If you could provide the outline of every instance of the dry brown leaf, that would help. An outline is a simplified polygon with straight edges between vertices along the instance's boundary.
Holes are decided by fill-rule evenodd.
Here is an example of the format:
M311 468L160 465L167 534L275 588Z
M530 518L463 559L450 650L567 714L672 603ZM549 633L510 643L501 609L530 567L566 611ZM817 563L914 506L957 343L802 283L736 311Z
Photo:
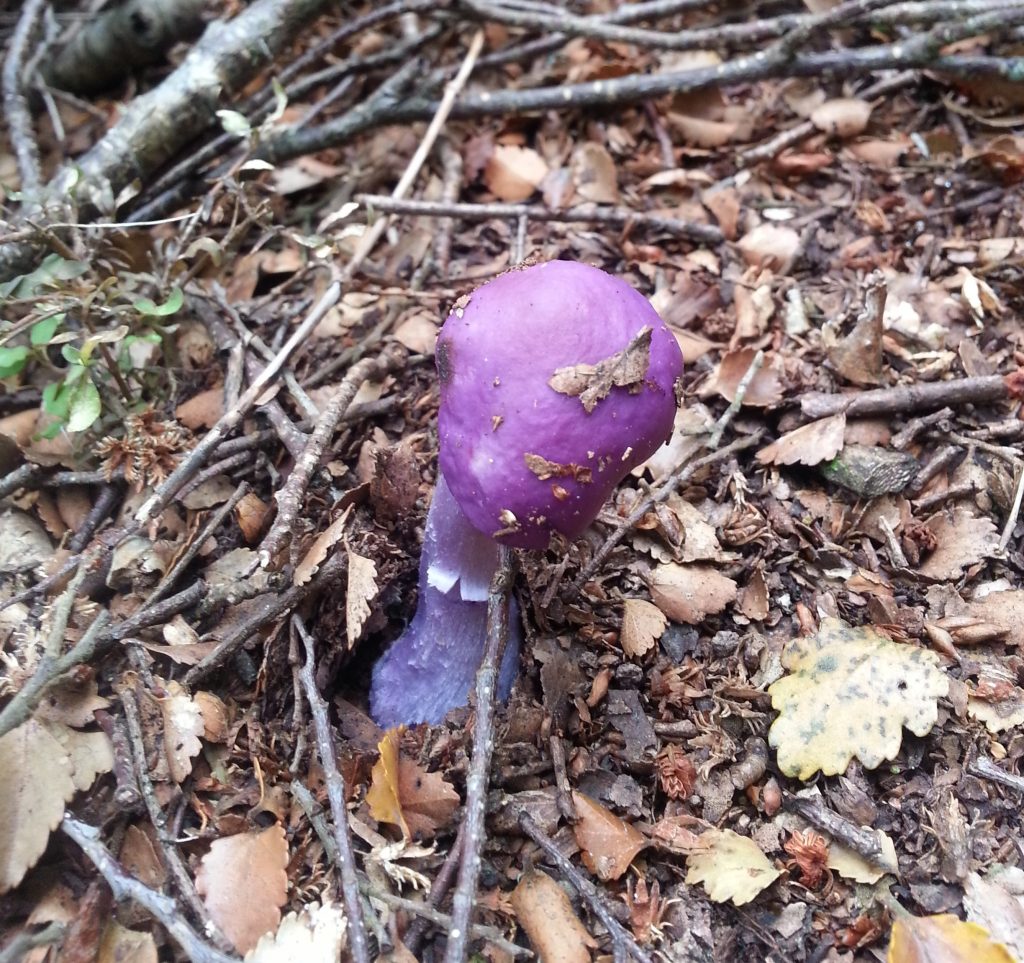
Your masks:
M1024 589L991 592L978 599L966 603L962 613L958 610L954 613L947 611L948 614L964 614L994 626L1005 635L1003 640L1006 644L1017 645L1024 645Z
M346 625L349 648L354 647L360 636L366 621L372 611L371 602L376 596L378 591L376 566L373 561L352 551L346 544L348 563L346 598Z
M696 624L710 614L717 614L736 598L737 586L734 581L720 574L712 566L700 565L681 565L674 563L666 563L656 567L648 579L652 600L671 621Z
M640 657L647 653L661 636L667 627L667 619L660 609L648 601L639 599L626 599L624 605L620 640L624 653L630 657Z
M95 963L157 963L158 955L155 941L150 933L128 929L122 926L115 920L111 920L105 929L95 959Z
M666 117L672 127L677 131L684 142L697 147L711 149L724 146L735 138L739 129L739 123L731 121L714 120L673 112Z
M1014 959L1004 946L994 942L987 931L979 925L962 921L952 914L923 917L901 916L894 922L886 963L1015 963Z
M866 129L872 110L871 103L855 98L836 98L824 102L811 113L810 118L813 124L824 133L844 139L858 135Z
M998 537L994 523L989 516L975 516L967 508L957 507L950 513L941 513L929 521L927 526L937 540L937 548L920 564L919 571L923 576L938 580L958 579L963 569L979 562L998 548Z
M769 594L762 567L758 565L753 571L747 583L739 590L736 607L740 613L753 621L763 621L769 615Z
M203 738L211 742L226 742L228 736L229 718L227 706L219 697L210 692L200 690L194 695L193 700L199 710L203 720L204 729Z
M718 393L731 403L735 398L738 387L749 368L756 355L756 351L750 347L731 351L723 356L708 388ZM768 356L747 387L743 400L743 405L758 407L768 407L776 404L782 399L782 386L772 358Z
M601 879L606 881L618 879L626 872L635 856L646 844L646 840L640 832L585 794L574 791L572 795L579 819L573 827L576 840L581 849L584 864Z
M588 414L593 412L599 402L605 398L614 387L629 387L641 383L646 376L650 360L651 328L644 326L622 350L592 365L583 363L556 369L549 382L550 387L557 392L578 398Z
M240 499L235 508L236 517L240 528L247 543L254 544L258 541L270 511L270 506L253 493L249 492Z
M171 681L166 684L166 694L158 699L163 721L163 738L169 773L174 782L180 783L192 772L192 758L202 750L200 738L204 732L204 723L200 708L177 682Z
M182 424L191 430L195 431L201 428L211 428L222 416L224 412L224 386L213 388L199 392L177 407L175 411L175 417Z
M612 156L604 146L595 142L585 142L574 151L571 162L571 170L575 191L580 200L602 204L616 204L619 200L616 166Z
M507 145L496 145L484 169L483 180L488 189L501 201L512 202L524 201L530 197L548 174L549 166L537 152L531 148Z
M437 325L431 313L417 313L403 321L394 331L394 336L397 341L414 353L429 355L434 354L438 331Z
M370 787L366 795L366 801L374 818L379 822L384 822L399 826L406 838L430 838L442 827L447 825L460 802L458 794L451 785L445 782L440 772L428 773L411 760L400 756L399 745L403 729L399 727L388 731L378 745L380 756L372 771Z
M964 882L964 907L969 920L985 927L994 939L1003 943L1020 959L1024 959L1024 871L1017 867L1004 866L991 869L984 878L973 872L969 874Z
M771 223L763 223L747 233L736 244L747 264L758 267L768 268L781 275L787 275L800 248L800 235L791 228Z
M734 289L734 302L736 314L736 325L729 344L730 350L734 350L745 341L750 341L760 338L766 330L775 312L775 304L770 283L772 276L770 271L757 268L748 268Z
M280 907L285 904L288 884L286 871L289 855L284 829L278 824L258 833L243 833L214 840L202 861L196 877L196 889L203 899L212 919L228 938L239 953L245 954L255 947L263 935L276 929L281 919Z
M331 524L326 530L319 534L303 558L296 567L293 577L294 585L303 585L311 579L332 548L342 537L351 507L349 505Z
M756 457L761 464L791 465L796 463L811 466L833 459L842 450L846 424L846 415L842 413L811 422L784 435L758 452Z
M538 870L530 869L522 875L510 899L515 914L538 956L545 963L591 963L589 948L596 948L598 944L576 916L566 892L550 877Z
M999 698L982 699L974 695L968 697L967 711L970 716L982 722L990 733L996 734L1024 724L1024 690L1016 686L1007 686L1008 691Z
M44 724L31 719L0 738L0 895L20 884L26 871L34 865L46 848L50 834L60 823L64 813L64 805L74 796L75 788L71 763L63 747Z
M75 684L69 681L53 686L47 690L47 695L36 710L35 717L41 720L61 723L73 727L82 728L94 722L96 710L108 708L111 701L98 695L98 680L91 678L81 684Z
M114 763L112 744L104 731L83 732L58 723L49 723L48 728L66 752L72 766L72 779L77 790L84 791L90 788L97 775L112 771Z
M726 240L736 240L740 212L741 208L738 191L733 186L705 192L702 197L702 202L714 216L719 225Z
M146 885L158 889L162 887L167 877L162 858L153 839L147 831L132 823L126 830L119 855L120 861L125 870ZM154 831L150 825L149 832Z

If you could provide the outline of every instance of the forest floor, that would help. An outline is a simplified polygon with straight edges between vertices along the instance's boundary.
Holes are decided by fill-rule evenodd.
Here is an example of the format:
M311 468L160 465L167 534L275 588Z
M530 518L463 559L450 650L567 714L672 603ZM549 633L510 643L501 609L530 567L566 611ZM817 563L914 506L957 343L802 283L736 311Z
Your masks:
M484 838L472 841L482 859L470 945L495 963L539 952L545 960L957 961L1024 960L1024 659L1024 451L1024 115L1024 83L893 69L847 80L770 78L656 97L641 104L448 119L408 197L387 201L427 134L421 121L363 131L344 144L273 164L240 156L162 224L115 231L79 230L0 295L0 948L0 960L213 960L336 959L344 928L338 879L355 870L368 942L391 961L442 960L449 932L478 714L465 707L437 726L382 732L366 714L370 668L414 613L423 523L437 471L436 333L456 299L517 263L567 259L599 266L645 294L677 337L685 359L683 399L671 442L623 483L584 537L516 557L514 587L527 636L511 701L496 709ZM468 73L464 91L529 89L713 64L716 55L578 35L535 57ZM130 94L123 89L86 101L57 100L61 137L44 112L35 118L44 172L84 151L113 125ZM396 19L364 29L331 55L369 59L404 37ZM451 74L475 54L471 23L429 51ZM306 116L329 86L281 99L267 129ZM534 34L490 21L477 34L485 56ZM354 862L330 792L331 749L343 779ZM324 16L290 55L293 59L340 24ZM16 190L19 168L9 147L0 152L0 181ZM991 35L963 38L955 54L989 53ZM325 697L329 731L309 702Z

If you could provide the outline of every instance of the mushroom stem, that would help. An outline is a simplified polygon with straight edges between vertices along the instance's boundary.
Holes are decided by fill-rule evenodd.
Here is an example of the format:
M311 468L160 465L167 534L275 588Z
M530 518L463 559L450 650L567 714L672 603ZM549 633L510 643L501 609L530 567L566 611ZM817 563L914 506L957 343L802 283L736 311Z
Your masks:
M379 725L388 728L404 724L439 723L450 710L466 704L482 657L486 636L487 599L490 582L498 564L498 545L471 525L452 495L443 477L439 476L427 517L419 574L420 599L413 620L374 667L370 692L371 715ZM510 614L509 640L500 666L498 692L500 699L507 699L516 676L521 636L517 607L513 598Z

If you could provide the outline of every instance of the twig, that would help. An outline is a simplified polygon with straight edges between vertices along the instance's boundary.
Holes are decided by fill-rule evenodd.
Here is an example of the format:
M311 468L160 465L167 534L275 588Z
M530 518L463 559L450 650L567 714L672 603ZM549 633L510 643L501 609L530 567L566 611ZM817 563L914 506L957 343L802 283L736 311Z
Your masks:
M1024 499L1024 465L1018 468L1019 475L1013 504L1005 523L999 542L999 553L1005 552L1013 533L1020 514L1022 499Z
M282 490L277 493L278 512L273 524L260 546L259 553L260 565L265 568L271 564L286 539L292 534L311 478L343 415L363 383L368 380L381 380L385 374L397 368L405 358L405 351L399 344L387 346L379 359L364 359L354 364L321 413L314 429L306 441L304 449Z
M27 488L38 481L42 473L39 466L27 462L0 478L0 499L4 498L22 488Z
M930 427L954 416L951 408L943 408L923 416L911 419L898 433L892 436L891 443L892 447L898 450L906 450L921 432Z
M723 414L718 420L706 444L707 449L717 450L724 432L741 408L747 392L750 386L763 364L765 356L763 350L758 350L736 388L733 399Z
M736 452L752 446L760 441L761 435L759 431L753 435L739 439L720 449L698 459L686 462L665 479L657 489L645 495L630 513L606 539L572 584L570 591L573 596L577 594L585 583L597 572L614 549L653 506L665 500L701 469L723 460Z
M463 822L459 828L443 864L431 884L427 905L436 912L456 879L465 837L465 826ZM415 919L404 935L403 942L414 956L418 954L422 940L427 931L429 923L426 917ZM479 924L473 926L475 936L476 931Z
M443 172L441 198L443 203L457 203L461 191L463 174L463 161L461 153L454 147L449 139L442 140L440 152ZM439 224L434 243L435 261L438 273L443 278L447 278L450 265L452 235L454 224L453 218L443 218Z
M58 922L51 922L44 928L36 932L23 931L19 933L5 946L0 951L0 963L20 963L28 957L28 951L37 947L50 945L61 941L65 932L65 924Z
M346 792L344 778L338 767L335 746L329 723L326 706L317 688L315 678L315 649L313 640L299 617L293 614L291 624L303 641L306 657L300 672L300 676L313 719L316 745L324 773L333 822L333 839L336 847L341 889L348 921L349 948L355 963L371 963L360 897L355 858L345 804Z
M932 408L993 402L1006 398L1009 393L1003 378L997 375L991 375L873 390L850 395L841 395L821 393L808 393L800 398L801 413L809 419L817 419L844 412L851 417L865 417Z
M36 28L37 22L45 4L45 0L26 0L19 19L11 38L2 71L3 102L7 126L21 181L21 190L28 196L38 191L41 181L39 155L29 107L24 93L22 71L28 47Z
M100 842L98 829L81 822L66 813L61 824L62 831L78 844L109 885L116 901L133 900L158 920L192 963L237 963L239 958L221 952L203 941L201 937L184 919L173 899L155 891L128 874Z
M801 797L784 791L783 796L784 805L799 815L816 828L834 838L872 864L890 873L898 873L898 865L894 864L881 847L880 835L877 831L864 828L853 823L831 810L818 798Z
M978 757L976 761L968 766L968 770L976 775L992 780L1008 787L1024 795L1024 777L1008 772L1000 767L992 760L986 757Z
M193 451L175 469L138 511L135 517L138 524L143 525L157 516L186 482L200 467L225 436L238 426L267 386L272 381L291 355L306 339L330 308L336 304L341 294L340 283L333 282L309 314L296 329L285 344L240 397L236 406L224 414L202 439Z
M583 875L546 835L530 814L523 809L518 816L519 825L529 838L540 847L562 875L578 893L606 929L612 941L614 951L618 957L627 954L640 963L653 963L652 957L640 947L626 929L611 915L597 887Z
M113 484L104 484L100 489L93 505L78 529L74 533L67 543L67 549L73 553L81 552L88 544L99 527L112 511L123 493L121 487Z
M473 752L467 777L463 843L458 880L452 903L452 923L445 952L445 963L464 963L476 896L485 830L486 795L490 776L490 764L494 746L494 703L498 672L503 650L508 638L513 567L511 550L503 546L499 548L498 565L489 589L487 617L487 636L481 665L476 677Z
M495 203L453 203L412 200L397 201L384 195L363 194L355 196L357 201L380 211L426 216L455 217L471 220L488 220L494 218L520 219L525 217L532 221L549 222L588 222L617 227L640 226L708 244L717 244L723 241L723 236L717 227L623 208L610 208L589 204L579 205L562 210L555 210L539 204Z

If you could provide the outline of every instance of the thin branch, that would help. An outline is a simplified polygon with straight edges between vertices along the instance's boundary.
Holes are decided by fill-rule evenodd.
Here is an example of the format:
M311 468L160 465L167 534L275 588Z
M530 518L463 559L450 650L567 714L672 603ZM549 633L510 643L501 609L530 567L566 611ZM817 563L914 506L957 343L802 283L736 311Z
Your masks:
M333 838L337 854L341 888L348 921L349 948L355 963L371 963L360 897L355 858L345 802L346 796L345 780L338 767L335 745L328 718L326 705L317 688L314 674L316 659L313 639L298 616L292 615L291 624L303 641L306 658L300 670L300 676L313 719L316 745L324 773L333 822Z
M723 241L723 235L717 227L623 208L614 208L585 204L561 210L556 210L537 204L499 203L452 203L415 200L395 200L385 195L361 194L356 196L357 201L379 211L424 216L455 217L476 221L496 218L520 220L525 217L532 221L569 223L586 222L618 227L640 226L708 244L717 244Z
M36 932L24 931L20 932L5 946L0 951L0 963L20 963L27 958L29 950L42 946L47 946L61 941L65 933L65 924L57 922L51 922L44 928Z
M992 375L879 389L846 395L813 392L803 395L800 400L801 413L807 418L813 420L844 412L850 417L868 417L933 408L952 407L965 404L982 404L1002 400L1009 396L1009 391L1002 376Z
M464 838L457 886L453 896L452 927L448 934L445 963L464 963L470 931L483 848L486 799L494 741L494 704L498 672L503 650L508 640L513 569L511 549L499 547L498 567L492 580L488 596L487 635L482 662L476 678L473 750L467 781L464 823Z
M722 416L718 419L706 444L707 449L714 450L718 448L725 431L741 408L746 394L750 386L763 364L765 356L763 350L758 350L736 388L733 399Z
M519 813L518 823L528 837L542 849L561 874L579 894L608 932L617 954L626 953L639 963L654 963L653 958L639 946L630 934L609 912L597 887L583 875L546 835L530 814L524 810Z
M21 182L21 190L28 195L32 195L39 189L41 178L39 155L31 115L24 91L22 72L29 44L35 32L37 23L45 4L45 0L27 0L23 6L21 14L10 41L2 72L3 102L8 130Z
M99 830L78 820L66 812L61 825L61 830L78 845L92 862L108 884L117 903L131 899L156 918L192 963L238 963L239 958L223 953L206 943L201 937L184 919L173 899L155 891L127 873L99 840Z

